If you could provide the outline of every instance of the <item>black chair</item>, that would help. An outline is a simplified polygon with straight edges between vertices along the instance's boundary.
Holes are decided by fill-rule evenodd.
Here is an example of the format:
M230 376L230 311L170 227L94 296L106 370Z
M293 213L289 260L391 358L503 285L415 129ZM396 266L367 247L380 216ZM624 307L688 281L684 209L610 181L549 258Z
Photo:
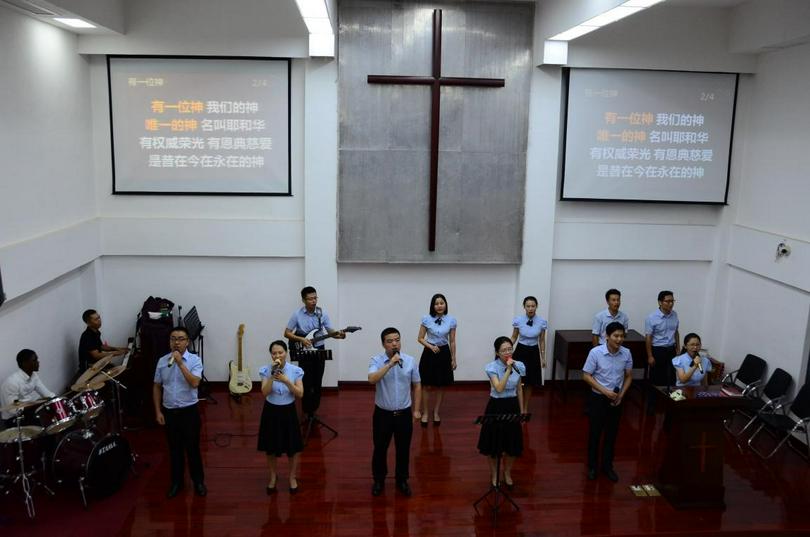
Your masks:
M761 385L763 376L767 365L763 359L753 354L748 354L744 359L739 369L726 374L722 380L722 384L727 387L732 387L740 391L743 396L757 396L755 390Z
M795 399L790 404L790 416L785 410L785 405L780 405L779 411L771 413L762 413L758 416L762 423L748 441L749 447L759 456L764 459L770 458L796 433L804 433L807 453L803 453L790 444L801 456L810 460L810 434L808 434L808 424L810 424L810 386L806 384L798 392ZM775 438L783 437L768 455L761 454L754 446L754 441L758 435L764 428Z
M752 399L749 406L745 408L733 410L731 416L724 420L724 426L728 432L737 437L741 435L753 425L757 420L760 413L771 413L775 411L783 401L793 382L791 375L782 369L778 367L772 374L760 393L758 389L753 391L757 394L757 399ZM739 430L735 432L733 428L733 421L736 413L748 418L748 422Z

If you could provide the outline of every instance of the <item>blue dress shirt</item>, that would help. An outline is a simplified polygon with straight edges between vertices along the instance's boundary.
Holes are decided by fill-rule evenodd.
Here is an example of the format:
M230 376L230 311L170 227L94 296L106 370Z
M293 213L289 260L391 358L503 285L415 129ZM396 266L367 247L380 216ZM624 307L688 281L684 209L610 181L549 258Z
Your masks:
M282 382L274 380L271 391L266 397L266 401L271 404L281 406L290 404L294 402L295 397L287 385ZM304 376L304 371L299 367L288 362L286 362L283 368L283 374L287 376L292 384L295 384L296 380ZM271 366L267 365L259 368L259 375L262 380L272 377L272 370Z
M610 353L605 343L591 349L583 367L583 372L589 373L599 384L611 391L622 388L626 370L632 370L633 364L631 353L627 348L621 346L616 353ZM592 392L599 393L596 389L592 388Z
M512 324L513 328L518 328L519 335L517 343L524 346L537 346L539 343L539 337L541 333L547 329L548 324L546 320L537 315L532 317L532 326L527 325L529 319L527 315L521 315L513 319Z
M449 334L451 330L457 327L457 322L455 318L449 315L445 315L438 317L434 317L430 315L424 315L420 324L426 328L426 335L424 339L429 343L433 345L440 346L449 345ZM441 321L438 325L436 321Z
M164 408L171 409L183 408L197 404L198 400L198 391L188 383L177 365L167 366L172 353L169 353L158 360L154 377L154 383L163 385L162 402ZM185 350L182 360L193 376L201 378L203 371L203 365L200 357Z
M317 309L314 313L309 313L304 305L292 314L287 324L288 329L295 332L296 335L303 336L309 334L312 330L321 329L318 333L329 331L334 331L329 316L325 311ZM317 348L323 348L325 342L321 341L313 345ZM320 317L317 315L320 310Z
M699 386L702 380L712 369L711 361L705 357L701 357L701 361L703 368L703 374L700 370L696 368L688 382L684 383L679 380L676 375L676 387L689 386ZM684 353L672 359L672 363L675 368L683 370L685 372L691 368L693 360L687 353Z
M670 347L675 345L674 335L679 326L679 321L677 313L673 310L667 315L663 314L659 308L648 315L645 321L645 335L652 335L652 346L663 347Z
M421 379L413 357L400 352L402 367L394 366L376 383L375 404L382 409L390 411L402 410L411 406L411 385L420 383ZM369 374L377 372L385 366L390 360L384 351L380 354L376 355L371 358L368 371Z
M599 336L599 343L604 345L606 335L605 330L608 324L615 322L620 322L624 327L626 332L629 328L629 317L623 312L619 310L615 317L610 314L609 308L607 308L595 314L593 321L592 334Z
M507 380L504 390L500 393L496 391L494 387L490 384L490 397L495 398L508 398L517 396L516 390L519 385L521 376L525 376L525 365L519 361L514 361L511 374ZM494 374L500 382L506 372L507 366L498 357L485 367L485 372L489 380Z

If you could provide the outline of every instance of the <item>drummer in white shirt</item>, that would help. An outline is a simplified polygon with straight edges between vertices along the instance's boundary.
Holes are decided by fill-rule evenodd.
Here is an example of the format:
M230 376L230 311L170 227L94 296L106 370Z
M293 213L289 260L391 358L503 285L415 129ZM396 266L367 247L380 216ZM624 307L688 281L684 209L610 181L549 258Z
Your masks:
M52 398L57 395L48 389L42 382L37 373L39 366L38 356L33 350L23 349L17 354L16 358L19 369L5 380L0 388L0 405L5 407L12 404L29 402L44 398ZM8 426L13 425L14 411L3 411L2 416ZM35 424L32 414L27 413L25 424Z

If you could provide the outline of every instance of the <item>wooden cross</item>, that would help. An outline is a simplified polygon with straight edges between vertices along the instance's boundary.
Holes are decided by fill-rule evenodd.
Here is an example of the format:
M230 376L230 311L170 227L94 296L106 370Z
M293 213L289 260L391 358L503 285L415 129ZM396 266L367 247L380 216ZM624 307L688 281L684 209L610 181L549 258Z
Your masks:
M440 86L502 87L506 84L504 79L451 77L442 77L441 68L442 48L441 50L442 10L436 8L433 12L432 60L432 76L368 75L367 82L373 84L422 85L427 85L431 87L431 124L430 147L430 194L429 217L429 251L435 252L437 207L438 162L439 148L440 106Z
M706 432L701 432L701 441L699 445L690 446L689 445L690 449L699 449L701 453L700 456L700 471L701 473L705 472L706 450L708 448L716 448L716 445L706 444Z

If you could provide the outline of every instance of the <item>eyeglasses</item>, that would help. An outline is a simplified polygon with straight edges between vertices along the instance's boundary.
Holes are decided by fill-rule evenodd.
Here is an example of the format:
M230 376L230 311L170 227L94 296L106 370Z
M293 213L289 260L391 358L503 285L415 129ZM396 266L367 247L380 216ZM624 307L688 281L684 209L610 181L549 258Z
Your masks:
M676 302L675 299L666 299L661 302L666 303L672 303L674 304Z
M189 339L187 337L183 336L179 337L170 337L170 342L181 342L186 341Z
M500 349L499 353L500 352L502 354L510 354L514 351L513 350L512 348L507 348L505 349Z

